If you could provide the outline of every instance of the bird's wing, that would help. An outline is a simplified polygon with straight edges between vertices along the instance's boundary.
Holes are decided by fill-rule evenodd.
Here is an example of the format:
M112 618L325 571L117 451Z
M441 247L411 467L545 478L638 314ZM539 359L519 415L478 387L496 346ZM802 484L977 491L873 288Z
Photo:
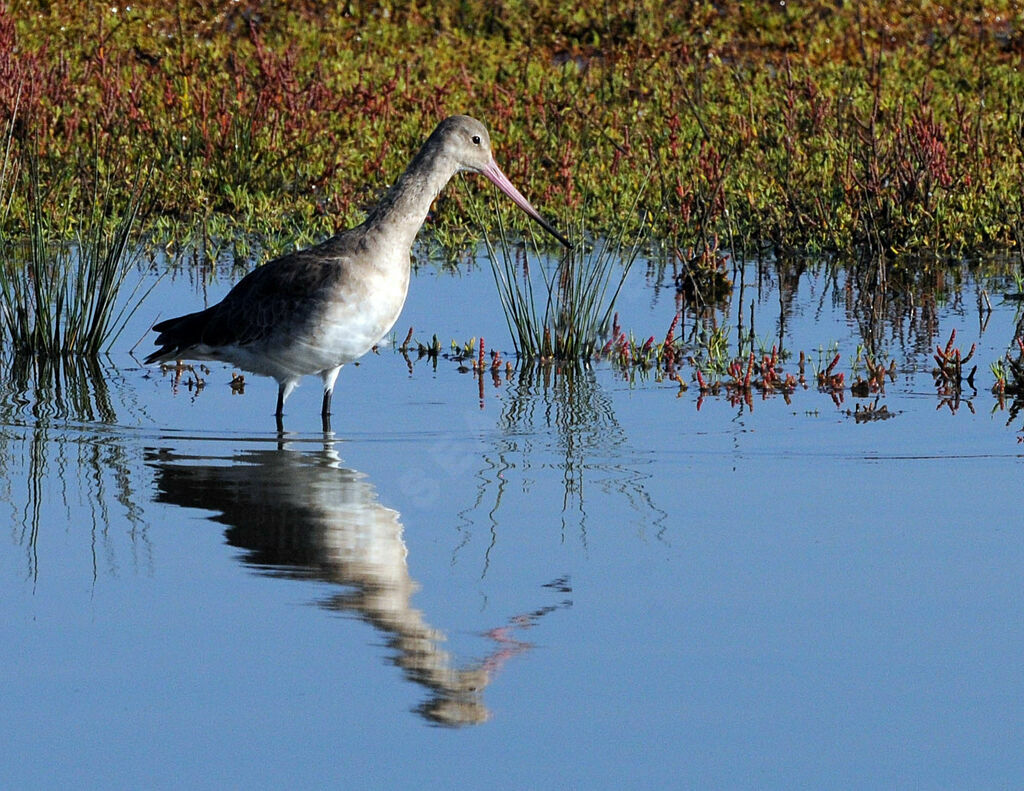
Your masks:
M274 333L291 328L300 331L305 322L314 318L316 305L347 272L347 257L322 246L292 253L256 269L240 281L219 304L212 308L202 332L200 342L210 346L219 346L230 343L243 345L261 340Z

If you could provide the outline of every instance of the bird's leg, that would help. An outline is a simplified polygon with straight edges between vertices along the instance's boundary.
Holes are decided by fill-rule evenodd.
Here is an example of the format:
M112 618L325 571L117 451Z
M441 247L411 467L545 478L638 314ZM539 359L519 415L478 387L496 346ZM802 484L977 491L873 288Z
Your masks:
M285 395L286 385L282 382L279 386L276 411L275 415L280 423L283 414L283 407L285 399Z
M322 405L322 417L327 418L331 412L331 403L334 386L339 372L342 366L337 367L321 371L320 374L323 384L324 393Z
M331 433L331 414L330 409L332 393L332 390L325 390L322 409L322 427L323 433L327 434Z

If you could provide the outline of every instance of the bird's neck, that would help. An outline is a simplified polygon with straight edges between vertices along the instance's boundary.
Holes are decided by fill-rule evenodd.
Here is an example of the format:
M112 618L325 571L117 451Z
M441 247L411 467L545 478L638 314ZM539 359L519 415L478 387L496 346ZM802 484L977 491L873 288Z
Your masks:
M408 253L418 232L426 218L433 201L458 169L454 161L436 148L425 145L380 202L371 212L364 223L369 233L386 240L389 245L402 248Z

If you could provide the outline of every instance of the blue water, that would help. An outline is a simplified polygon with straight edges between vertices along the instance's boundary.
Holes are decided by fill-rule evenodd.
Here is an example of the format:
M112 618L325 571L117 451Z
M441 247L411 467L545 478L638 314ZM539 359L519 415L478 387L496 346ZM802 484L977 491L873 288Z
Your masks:
M953 411L935 395L927 348L896 328L888 336L901 371L882 399L894 418L857 424L849 392L841 406L813 388L736 405L648 377L629 381L603 362L576 379L517 372L482 382L450 360L407 362L390 347L341 372L331 437L320 432L318 383L311 378L288 400L284 436L273 430L274 383L247 376L244 394L231 394L231 369L213 365L199 393L139 365L129 352L157 311L167 316L220 298L234 275L221 270L208 282L187 274L163 279L105 362L102 377L70 377L57 404L51 387L8 385L0 397L0 485L10 525L0 546L0 783L3 787L688 788L1015 787L1023 780L1024 644L1024 534L1019 505L1024 418L997 409L987 368L1014 335L1015 305L998 301L983 330L974 308L978 289L995 285L969 279L935 311L932 346L956 327L963 346L978 341L979 391ZM461 341L481 335L508 357L512 346L485 263L458 276L421 266L396 335ZM803 275L782 341L808 353L838 341L848 378L857 326L823 273ZM624 328L662 337L675 311L669 276L637 266L620 307ZM744 292L756 302L759 337L779 334L777 283Z

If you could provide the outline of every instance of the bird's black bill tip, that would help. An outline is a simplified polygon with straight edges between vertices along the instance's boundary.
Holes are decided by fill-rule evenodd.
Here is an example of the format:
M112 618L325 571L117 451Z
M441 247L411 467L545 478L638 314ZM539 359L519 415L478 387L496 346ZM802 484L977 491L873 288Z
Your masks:
M572 250L573 246L571 242L551 224L538 214L538 215L533 218L536 222L556 239L568 250Z

